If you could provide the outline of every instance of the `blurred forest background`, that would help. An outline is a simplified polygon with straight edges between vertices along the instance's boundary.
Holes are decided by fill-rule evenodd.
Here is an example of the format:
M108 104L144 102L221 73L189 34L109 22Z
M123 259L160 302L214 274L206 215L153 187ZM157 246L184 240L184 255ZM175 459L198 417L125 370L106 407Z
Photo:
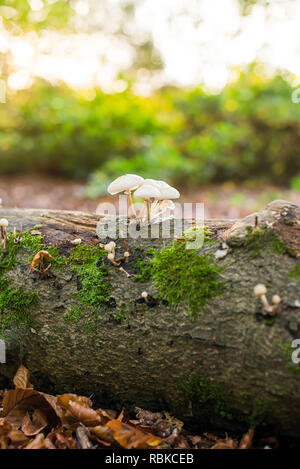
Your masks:
M1 63L0 116L0 195L4 206L56 208L94 210L112 179L127 172L165 180L179 188L183 194L183 201L205 202L207 216L242 216L276 198L285 198L300 204L300 87L300 39L297 28L300 18L300 2L296 0L260 1L208 0L136 0L1 0L0 5L0 59Z

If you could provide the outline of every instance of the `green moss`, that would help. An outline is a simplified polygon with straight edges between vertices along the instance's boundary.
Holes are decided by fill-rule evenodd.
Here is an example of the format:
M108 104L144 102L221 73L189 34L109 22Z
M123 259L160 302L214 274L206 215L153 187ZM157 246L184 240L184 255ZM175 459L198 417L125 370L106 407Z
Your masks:
M78 305L72 305L68 312L67 313L64 317L64 321L67 322L79 322L84 313L82 308Z
M272 253L280 255L286 254L290 254L291 256L295 256L295 253L293 249L288 247L284 243L279 237L272 229L265 227L261 229L257 230L253 230L252 226L247 226L246 229L247 233L244 239L238 241L238 246L243 247L253 257L261 256L261 252L267 250L265 249L270 249Z
M5 273L14 267L18 262L17 254L23 246L24 247L23 243L14 244L14 238L12 233L8 233L6 252L0 249L0 330L3 335L5 330L13 326L18 326L22 324L27 325L31 324L31 314L32 308L38 304L38 297L35 292L26 291L23 287L13 288L10 280L4 277ZM25 231L23 238L27 239L28 237Z
M298 263L290 270L289 275L290 278L300 278L300 263Z
M71 271L77 276L80 286L80 290L74 295L77 300L76 304L72 306L65 316L65 321L70 322L78 322L88 313L89 318L84 327L84 332L90 335L97 330L97 319L101 308L105 307L110 297L110 287L107 281L108 272L103 260L106 256L106 252L98 246L82 245L78 245L72 249L69 261Z
M112 315L115 322L120 323L122 322L122 320L126 319L126 311L123 309L121 308L118 310Z
M269 319L265 319L264 324L268 326L273 326L275 323L275 318L271 318Z
M67 262L67 258L59 254L59 249L55 246L49 246L45 245L42 241L44 236L40 235L31 235L29 231L23 233L22 241L18 244L19 248L24 248L30 252L29 259L28 257L28 262L31 262L35 254L42 250L48 251L52 258L48 261L51 262L52 268L60 269L64 267L68 261Z
M81 283L81 289L76 294L80 305L84 307L90 307L95 311L109 300L110 294L110 289L106 278L108 274L107 268L104 264L104 259L106 255L105 251L97 246L79 245L72 249L70 259L71 271L77 275Z
M196 251L192 249L186 249L185 243L175 240L172 246L162 248L160 251L156 252L152 261L152 275L155 286L159 289L160 297L165 300L171 305L177 306L184 303L188 303L188 312L195 318L199 312L205 305L207 300L217 297L223 293L224 282L221 282L219 278L222 269L216 266L212 257L206 254L201 255Z
M285 342L281 344L281 350L284 357L288 362L285 366L286 370L288 371L290 375L295 376L299 375L300 369L300 364L293 363L292 360L292 355L295 350L290 342Z
M228 404L228 398L226 386L221 383L214 382L206 376L200 376L197 374L193 374L189 380L181 384L185 397L186 404L192 406L193 413L200 413L203 417L207 416L210 418L217 415L230 420L232 419L231 407Z
M33 292L26 292L22 286L16 289L11 287L11 283L8 279L0 278L0 315L1 319L0 324L0 330L1 334L5 334L5 330L13 326L18 326L22 324L27 325L31 324L31 311L32 307L36 306L38 302L38 296Z
M154 255L157 249L151 248L146 251L146 252L144 256L142 256L138 257L134 266L134 268L139 270L141 272L140 273L133 276L135 281L144 282L148 281L151 277L152 273L152 260ZM141 250L141 247L137 249Z

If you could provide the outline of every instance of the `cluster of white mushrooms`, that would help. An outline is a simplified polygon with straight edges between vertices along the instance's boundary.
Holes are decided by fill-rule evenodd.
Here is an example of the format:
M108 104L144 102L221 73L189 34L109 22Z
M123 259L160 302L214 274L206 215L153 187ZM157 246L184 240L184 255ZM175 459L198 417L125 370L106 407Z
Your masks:
M165 182L160 180L149 179L145 179L140 176L132 174L126 174L119 177L108 186L108 193L112 195L123 193L127 194L127 200L130 219L137 218L142 221L146 219L148 223L155 218L161 215L168 209L172 210L176 205L171 201L180 197L179 191ZM137 217L137 215L133 204L131 192L134 191L134 198L143 199L144 203Z

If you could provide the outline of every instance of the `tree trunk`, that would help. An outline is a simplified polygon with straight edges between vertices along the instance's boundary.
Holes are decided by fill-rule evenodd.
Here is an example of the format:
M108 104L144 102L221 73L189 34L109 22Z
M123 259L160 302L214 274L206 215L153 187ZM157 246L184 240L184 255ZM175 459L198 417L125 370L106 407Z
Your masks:
M277 426L281 434L300 438L300 366L292 362L292 341L300 337L299 257L300 253L300 207L283 201L274 201L259 212L239 221L229 220L209 220L204 223L211 229L210 240L199 250L193 251L195 256L211 256L209 263L216 267L218 280L213 294L199 304L199 314L189 315L189 305L179 295L183 265L179 261L174 279L174 266L170 266L170 279L165 272L165 279L170 285L170 292L163 288L151 270L143 271L152 255L147 250L155 247L158 256L163 245L172 246L173 238L126 239L127 247L119 237L116 241L116 257L121 266L115 266L103 256L103 249L96 245L96 227L100 217L80 212L0 209L0 218L8 218L10 230L29 230L18 244L14 244L10 232L6 255L0 253L0 279L9 279L9 291L17 292L24 288L23 297L34 292L37 301L27 302L29 320L13 316L2 333L6 344L6 363L0 365L0 375L11 378L21 361L31 370L33 384L39 389L52 393L75 392L94 396L101 405L135 405L155 410L164 408L189 423L193 422L199 429L217 426L235 430L263 423ZM81 250L69 241L82 238L82 245L93 245L92 266L104 264L108 273L101 288L102 305L98 302L92 270L88 273L91 284L85 283L85 265L73 253ZM28 268L37 247L30 248L28 238L37 239L41 232L46 251L56 245L62 262L55 259L45 275ZM253 289L258 282L266 285L268 303L275 294L282 298L276 316L267 315L259 298L254 295ZM10 296L3 290L0 294L0 318L9 318L10 310L17 311L16 294ZM193 272L190 268L191 286L187 288L187 299L191 292L197 296L207 279L205 274L192 278ZM221 243L226 241L228 248L224 257L214 257ZM122 259L125 248L131 254L127 263ZM7 260L12 258L13 249L16 257L8 266ZM140 294L145 291L149 294L145 300ZM186 242L182 239L176 243L179 247ZM130 278L119 267L130 273Z

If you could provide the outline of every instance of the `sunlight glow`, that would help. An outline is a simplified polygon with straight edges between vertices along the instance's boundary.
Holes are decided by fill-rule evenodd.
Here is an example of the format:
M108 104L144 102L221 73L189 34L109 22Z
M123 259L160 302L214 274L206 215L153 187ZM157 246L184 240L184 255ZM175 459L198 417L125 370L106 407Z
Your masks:
M300 18L300 0L295 0L289 3L278 0L270 4L269 11L256 4L249 16L241 17L239 11L238 0L189 0L188 9L186 0L141 0L137 3L133 21L124 25L124 32L133 36L135 42L142 43L150 33L164 63L164 69L153 74L137 73L138 81L135 85L136 93L146 96L155 88L167 83L183 86L201 84L212 91L220 91L232 77L232 69L249 64L255 60L265 62L269 70L286 69L295 75L295 78L300 77L300 63L298 59L300 46L300 37L298 33ZM11 37L0 22L0 53L10 50L14 69L10 76L9 86L13 88L26 87L34 76L44 78L54 83L62 81L76 88L99 86L106 92L120 92L126 89L125 81L119 79L119 72L131 68L135 55L134 47L117 32L120 24L120 14L119 5L124 0L107 0L105 9L102 2L98 3L99 8L91 15L91 0L73 0L72 5L80 25L78 33L68 34L62 32L43 30L40 37L27 35L22 38ZM44 0L30 0L31 14L43 14Z

